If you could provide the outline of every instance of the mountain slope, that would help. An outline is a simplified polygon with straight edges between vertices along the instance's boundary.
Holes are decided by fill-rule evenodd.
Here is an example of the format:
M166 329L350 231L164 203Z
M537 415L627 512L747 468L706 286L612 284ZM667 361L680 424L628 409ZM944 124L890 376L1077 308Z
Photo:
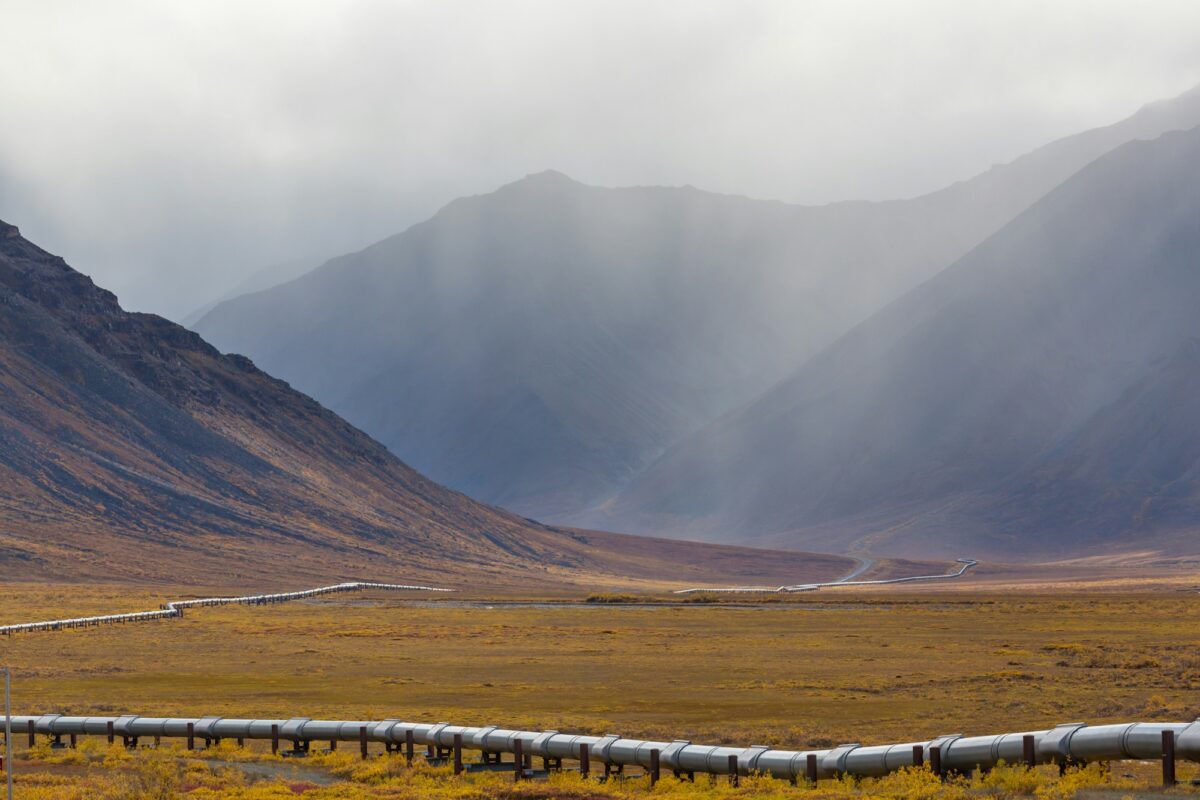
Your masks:
M556 173L538 174L484 196L456 200L427 222L280 287L220 304L195 327L221 350L242 353L321 400L430 477L478 498L539 518L569 522L589 519L581 513L614 495L669 447L720 415L752 399L870 313L957 259L1083 165L1128 139L1200 122L1200 88L1172 101L1147 107L1122 123L1063 140L963 183L914 200L804 207L709 194L690 188L603 189L585 186Z
M194 325L220 303L247 294L264 290L285 283L311 271L323 263L322 259L305 258L285 261L268 265L252 271L239 282L216 297L199 306L179 319L179 324L189 328Z
M1183 533L1199 528L1200 407L1194 403L1196 343L1200 329L1200 128L1126 145L1086 168L953 266L866 321L757 401L684 442L651 468L597 518L635 528L725 538L729 529L743 532L742 540L914 554L946 551L947 546L1009 558L1155 546L1196 548Z
M223 585L313 577L417 578L453 583L463 579L516 582L597 579L714 580L722 571L771 573L776 567L758 553L550 529L470 500L422 477L360 431L241 357L222 356L197 335L154 315L125 313L111 294L20 236L16 228L0 222L0 572L7 581L50 577L198 581ZM847 568L848 560L783 556L789 572L835 576Z

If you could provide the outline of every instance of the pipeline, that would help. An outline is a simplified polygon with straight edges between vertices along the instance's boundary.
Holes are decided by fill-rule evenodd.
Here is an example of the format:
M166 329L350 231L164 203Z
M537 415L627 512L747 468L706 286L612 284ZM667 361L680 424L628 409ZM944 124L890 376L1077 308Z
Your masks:
M159 610L55 620L0 626L0 634L7 634L38 631L53 631L110 624L119 624L182 617L184 609L188 608L230 605L259 605L293 601L333 593L357 591L368 589L429 591L434 592L450 592L455 590L427 586L361 582L349 582L305 590L291 592L230 597L213 597L169 602L160 606Z
M120 736L127 746L136 747L140 737L171 737L217 741L224 739L290 740L303 753L311 741L350 741L369 742L384 742L388 751L416 744L443 752L455 745L493 757L518 753L552 760L587 759L621 771L626 765L650 769L653 763L683 773L730 774L734 763L739 775L762 774L791 781L848 776L875 777L928 761L940 773L966 773L1000 764L1069 764L1165 758L1169 750L1173 770L1174 758L1200 762L1200 721L1185 723L1063 724L1047 730L968 737L953 733L924 741L868 746L847 743L830 749L798 751L773 749L763 746L738 747L701 745L682 740L659 742L625 738L615 735L593 736L534 731L407 722L391 719L380 721L313 720L305 717L272 720L230 719L215 716L181 718L43 715L11 717L14 733L27 732L32 746L35 734L54 736L101 735Z
M775 587L753 586L739 586L712 588L698 587L676 590L674 594L711 593L790 593L812 591L825 587L837 587L883 585L925 581L948 580L959 578L968 570L977 565L978 561L970 559L955 559L961 566L957 571L944 574L913 576L885 579L854 581L841 581L788 585Z

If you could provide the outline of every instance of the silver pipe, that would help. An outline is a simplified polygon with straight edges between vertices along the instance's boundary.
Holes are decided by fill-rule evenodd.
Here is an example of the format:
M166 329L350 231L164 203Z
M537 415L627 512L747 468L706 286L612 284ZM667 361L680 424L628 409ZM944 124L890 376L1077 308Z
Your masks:
M777 586L779 587L753 586L709 587L695 587L673 591L676 594L711 593L792 593L814 591L826 587L843 587L898 584L903 583L957 579L979 563L975 560L959 558L955 562L962 565L957 571L943 574L911 576L888 579L862 580L856 581L848 580Z
M849 744L821 750L777 750L762 746L741 747L702 745L680 740L666 742L631 739L614 735L592 736L546 732L396 721L350 721L298 718L269 720L229 719L217 717L186 718L114 717L72 717L49 714L10 717L20 731L32 721L36 732L44 734L104 735L110 721L115 734L130 737L186 737L189 722L196 737L211 739L224 738L269 739L274 725L280 739L298 741L358 741L360 729L366 727L368 740L400 745L411 730L416 744L451 748L456 734L461 734L464 749L511 754L519 738L525 754L554 758L577 759L581 744L587 746L591 760L616 766L650 766L651 750L658 750L662 767L690 772L727 774L729 756L736 756L740 774L761 773L793 781L805 777L808 755L816 755L819 779L842 774L875 778L914 764L914 747L940 747L943 769L963 772L1022 762L1024 736L1033 736L1037 763L1063 763L1152 759L1162 757L1162 731L1174 731L1177 758L1200 762L1200 720L1190 723L1126 723L1089 727L1082 723L1065 724L1046 730L968 737L953 734L924 741L868 746Z
M54 620L0 626L0 634L6 634L87 627L103 624L112 624L182 617L185 608L231 605L256 605L292 601L321 595L370 589L442 592L451 592L456 590L425 586L362 582L347 582L339 584L292 592L226 597L216 597L167 602L158 611L149 611Z

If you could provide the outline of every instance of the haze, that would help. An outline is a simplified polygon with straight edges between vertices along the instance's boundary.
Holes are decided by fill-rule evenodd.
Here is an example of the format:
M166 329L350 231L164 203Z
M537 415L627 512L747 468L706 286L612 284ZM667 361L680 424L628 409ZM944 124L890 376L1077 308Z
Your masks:
M354 251L427 217L445 203L550 167L597 185L692 184L709 190L804 203L911 196L960 180L1060 136L1116 121L1149 99L1173 96L1200 82L1200 5L1193 2L826 3L818 2L639 2L358 3L3 3L0 42L0 215L119 294L126 307L182 316L266 264Z

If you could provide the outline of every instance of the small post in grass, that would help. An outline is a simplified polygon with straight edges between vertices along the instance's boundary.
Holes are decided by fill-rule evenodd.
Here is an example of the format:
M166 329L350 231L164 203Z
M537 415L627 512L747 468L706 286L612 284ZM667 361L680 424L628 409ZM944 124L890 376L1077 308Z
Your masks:
M1175 755L1175 735L1173 730L1165 729L1161 733L1162 739L1162 781L1164 787L1171 787L1176 785Z

